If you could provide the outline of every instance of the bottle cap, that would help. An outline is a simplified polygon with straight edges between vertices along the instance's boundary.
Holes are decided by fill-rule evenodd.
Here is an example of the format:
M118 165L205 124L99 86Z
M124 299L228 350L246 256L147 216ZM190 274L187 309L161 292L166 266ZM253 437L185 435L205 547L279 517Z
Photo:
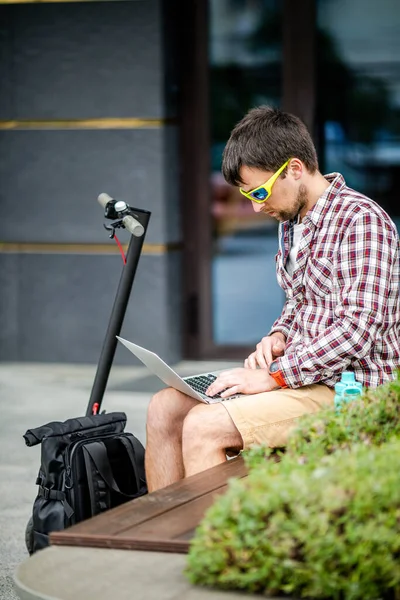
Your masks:
M346 371L342 373L341 382L348 384L356 382L354 372L350 371Z

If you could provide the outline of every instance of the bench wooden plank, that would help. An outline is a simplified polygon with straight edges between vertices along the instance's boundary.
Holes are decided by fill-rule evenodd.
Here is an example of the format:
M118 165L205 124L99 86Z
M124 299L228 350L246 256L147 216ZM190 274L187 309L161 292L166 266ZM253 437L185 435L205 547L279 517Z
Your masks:
M141 524L128 530L126 530L117 535L118 538L124 538L161 539L170 539L181 538L182 535L196 527L203 517L206 511L214 502L217 497L225 492L228 486L224 485L217 489L190 502L178 507L170 511L152 519L148 520Z
M247 473L242 457L237 457L213 468L175 483L167 487L127 503L62 531L50 533L50 543L56 545L70 545L138 549L147 549L178 552L187 552L190 538L205 512L218 494L226 490L227 481L232 477L245 477Z
M224 485L219 488L197 498L190 502L174 508L118 534L112 535L102 533L92 534L87 534L77 531L64 540L63 545L88 546L131 549L151 549L163 551L187 551L190 540L197 526L203 517L206 511L213 503L216 497L226 491L228 486Z
M132 550L158 551L162 552L187 553L189 549L191 537L182 539L167 540L128 539L98 535L93 535L89 537L81 537L75 536L65 540L61 543L57 542L52 546L66 546L115 549ZM193 537L194 530L191 532Z

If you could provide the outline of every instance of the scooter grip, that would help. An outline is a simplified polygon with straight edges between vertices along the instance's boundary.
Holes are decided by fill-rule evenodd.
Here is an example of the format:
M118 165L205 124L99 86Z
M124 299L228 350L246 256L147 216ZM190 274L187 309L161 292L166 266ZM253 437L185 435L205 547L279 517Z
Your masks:
M107 203L113 200L113 198L106 193L102 193L98 196L97 200L104 210L107 204Z
M133 217L129 215L125 217L124 216L123 221L124 227L133 235L137 237L141 237L144 233L144 228L140 222L138 221Z

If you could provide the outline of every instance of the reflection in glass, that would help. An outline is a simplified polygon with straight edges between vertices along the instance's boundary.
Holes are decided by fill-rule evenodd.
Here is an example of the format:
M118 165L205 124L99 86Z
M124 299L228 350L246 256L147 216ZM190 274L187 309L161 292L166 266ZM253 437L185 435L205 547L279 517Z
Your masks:
M341 171L349 185L361 191L379 203L399 225L400 209L398 201L400 178L400 7L398 0L369 0L367 11L365 0L318 0L317 61L317 90L319 154L321 166L324 172Z
M279 106L281 102L282 30L281 2L272 0L210 0L210 103L211 107L212 171L211 175L213 231L214 246L212 270L213 333L215 344L254 345L267 333L270 326L281 311L283 300L282 292L276 282L274 257L277 245L276 235L277 223L265 215L255 214L250 201L240 194L239 190L226 184L220 172L222 151L233 127L251 107L261 104Z

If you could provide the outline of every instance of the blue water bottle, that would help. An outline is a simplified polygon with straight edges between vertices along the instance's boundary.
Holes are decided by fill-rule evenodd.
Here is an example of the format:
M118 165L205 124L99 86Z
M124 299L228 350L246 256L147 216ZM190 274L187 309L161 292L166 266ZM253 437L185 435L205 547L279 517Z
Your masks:
M361 382L356 382L354 372L348 371L342 372L341 380L335 386L335 394L334 403L337 410L344 403L346 403L362 395L363 390Z

